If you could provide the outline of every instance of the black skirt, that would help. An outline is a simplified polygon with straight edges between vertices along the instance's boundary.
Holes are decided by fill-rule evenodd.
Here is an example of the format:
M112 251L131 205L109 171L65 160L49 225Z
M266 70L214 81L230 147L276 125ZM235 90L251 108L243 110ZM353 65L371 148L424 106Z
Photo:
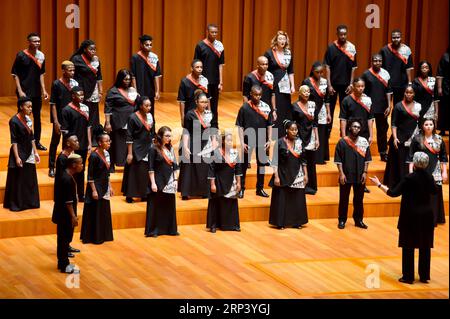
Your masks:
M306 199L304 189L285 187L273 187L270 209L269 220L270 224L278 227L299 226L306 224L308 221Z
M111 156L111 164L118 166L125 166L128 152L126 141L126 130L122 129L117 130L113 130L110 135L111 135L111 146L109 151Z
M329 161L330 157L329 156L329 146L328 131L328 127L326 124L324 125L319 124L318 127L319 143L320 143L319 147L316 151L315 154L316 164L326 164L326 161Z
M208 175L209 165L205 163L180 163L180 173L179 177L178 190L182 196L208 196L209 192L209 186Z
M209 199L208 205L207 216L207 221L206 228L218 228L222 230L236 230L240 228L239 216L238 203L238 199L234 198L217 197Z
M410 148L400 144L398 149L395 148L392 137L389 141L389 145L388 160L386 166L383 180L383 184L387 185L389 189L396 186L401 180L405 176L409 173L409 165L406 161Z
M38 208L40 207L39 190L35 164L23 163L23 168L8 168L3 207L11 210L12 211L19 211Z
M277 110L277 119L274 123L274 131L273 138L278 139L286 135L286 132L284 128L283 121L287 119L292 120L293 116L292 114L291 95L277 92L276 91L275 95ZM277 130L277 135L275 135L275 127Z
M100 199L89 203L85 203L83 211L82 224L80 236L81 241L85 244L90 243L97 244L101 244L107 241L113 241L113 233L111 213L110 200Z
M142 161L137 162L133 160L131 165L126 164L125 166L121 190L125 197L135 197L146 198L148 193L149 178L148 169L148 162Z
M159 191L156 193L150 193L147 198L146 224L145 229L145 236L158 235L177 235L176 202L175 194L169 194Z
M445 209L443 197L443 190L442 185L437 185L438 191L436 194L431 194L431 204L433 212L435 226L437 224L443 224L446 222L445 217Z

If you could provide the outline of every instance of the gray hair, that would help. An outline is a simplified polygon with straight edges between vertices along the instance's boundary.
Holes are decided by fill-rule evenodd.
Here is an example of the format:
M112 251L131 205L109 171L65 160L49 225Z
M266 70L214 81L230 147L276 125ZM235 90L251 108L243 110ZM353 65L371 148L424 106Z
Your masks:
M422 152L415 152L413 156L413 162L415 167L418 168L423 169L427 168L427 167L429 163L429 157L426 153Z

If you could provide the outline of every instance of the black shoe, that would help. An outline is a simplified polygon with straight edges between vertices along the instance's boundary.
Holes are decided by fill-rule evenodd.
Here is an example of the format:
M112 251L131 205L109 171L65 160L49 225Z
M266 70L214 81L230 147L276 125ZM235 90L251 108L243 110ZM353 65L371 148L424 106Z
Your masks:
M237 196L238 198L242 199L244 196L244 189L241 189Z
M73 253L69 252L68 254L68 258L74 258L75 256Z
M402 279L401 277L398 281L403 283L412 284L413 284L414 281L412 280L408 280L402 277Z
M69 248L69 252L74 253L80 253L80 250L72 247L70 245Z
M263 190L265 189L257 189L256 194L258 196L264 197L267 198L270 196Z
M48 149L39 142L37 142L36 145L36 147L38 150L45 151Z
M133 198L131 197L126 197L126 202L129 203L133 203Z
M211 234L212 233L216 233L216 229L217 228L213 227L211 228L210 229Z
M420 282L427 284L430 282L426 279L420 279Z
M277 226L276 228L279 230L283 230L286 228L283 226Z
M305 190L305 194L314 195L317 193L317 190L315 190L309 187L306 187Z
M386 162L388 161L388 155L385 153L380 153L380 157L381 161Z
M345 227L345 222L341 221L339 221L338 226L339 229L344 229Z
M54 168L50 168L49 171L48 176L52 178L56 177L55 176L55 169Z
M370 193L370 191L365 185L364 192L366 193Z
M369 227L362 221L355 221L355 226L359 228L367 229Z
M174 236L178 236L181 234L178 232L174 232L176 233L172 233L169 235Z

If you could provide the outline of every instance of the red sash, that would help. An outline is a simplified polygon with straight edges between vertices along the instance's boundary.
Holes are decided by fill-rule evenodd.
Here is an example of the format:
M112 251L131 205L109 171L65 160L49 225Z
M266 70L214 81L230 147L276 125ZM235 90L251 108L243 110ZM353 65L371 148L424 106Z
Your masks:
M101 158L105 165L108 170L110 169L110 165L107 161L104 155L102 154L101 153L98 149L98 147L95 151L99 156Z
M203 40L203 41L216 55L220 58L222 53L216 50L212 44L206 39Z
M254 106L252 102L250 101L248 101L249 106L257 113L261 116L266 120L268 120L268 115L267 115L261 111L258 107Z
M346 136L343 138L346 143L356 152L364 158L365 158L366 154L366 152L358 148L354 142L347 136Z
M347 51L341 46L339 44L337 40L335 40L334 43L337 48L342 52L352 61L354 61L355 57L354 55Z
M135 105L135 101L130 100L127 93L121 88L118 88L118 90L123 97L127 100L129 104L134 105Z
M317 85L317 84L313 78L311 77L310 76L310 81L316 92L319 96L319 97L323 98L325 97L325 93L324 95L320 90L320 89Z
M140 50L139 52L136 53L147 63L147 64L155 73L157 70L156 66L152 65L148 59Z
M58 80L66 87L66 89L70 92L71 92L71 88L69 84L65 83L62 77Z
M35 56L33 56L30 52L29 54L28 49L24 49L26 50L23 50L23 53L27 55L29 58L33 60L40 69L42 68L42 64L37 60Z
M425 147L432 153L436 155L439 154L439 150L436 150L433 148L431 146L428 142L424 136L424 142L423 142Z
M194 110L194 111L198 118L203 128L206 129L207 127L206 123L204 122L202 117L198 111L196 110Z
M357 99L354 95L353 93L351 94L350 95L354 101L358 103L360 105L369 113L370 113L370 109L363 103L362 102L362 101Z
M312 116L308 113L307 108L304 107L303 104L300 103L300 101L298 101L297 104L301 110L305 115L308 119L310 121L314 120L314 116Z
M83 60L85 63L94 74L97 75L98 70L94 68L85 56L84 54L81 54L81 56Z
M282 70L286 70L286 67L279 61L277 52L273 49L272 48L272 52L275 59L277 63Z
M27 124L25 119L21 118L20 114L18 113L17 112L16 116L26 129L28 133L29 134L31 135L33 133L29 126Z
M284 140L288 148L288 149L293 156L297 158L301 157L299 156L301 155L296 152L294 150L290 145L288 142L287 138L285 137L284 136Z
M435 93L428 87L427 82L423 81L424 80L420 77L418 77L418 81L419 80L421 84L430 95L432 95Z
M268 82L263 78L260 77L257 71L258 70L255 70L251 72L259 82L267 86L271 89L273 89L273 84L272 84Z
M70 107L81 115L88 121L89 121L89 116L79 108L76 106L71 102L70 104L69 102L69 107Z
M147 119L142 118L142 116L140 112L138 111L134 113L136 114L136 115L141 122L143 124L147 131L150 131L152 126L153 125L147 124L149 123L145 120Z
M373 76L374 76L386 87L388 86L388 82L385 81L379 74L380 73L376 73L373 69L374 68L370 68L369 70Z
M174 165L173 164L173 161L169 158L168 157L165 153L163 149L161 147L161 152L160 152L166 163L170 166ZM164 145L163 147L167 149Z
M416 116L413 112L412 114L412 111L406 106L405 101L404 99L402 102L402 105L407 113L413 118L416 120L420 117Z
M198 88L200 89L206 93L208 93L208 89L203 86L193 78L191 74L189 74L185 77Z
M389 50L397 57L401 60L402 60L404 64L407 64L408 62L406 58L401 55L398 51L393 48L391 43L389 43L388 46Z
M225 160L226 163L232 168L234 168L236 164L236 163L231 162L227 154L224 153L223 149L220 149L220 152L222 156Z

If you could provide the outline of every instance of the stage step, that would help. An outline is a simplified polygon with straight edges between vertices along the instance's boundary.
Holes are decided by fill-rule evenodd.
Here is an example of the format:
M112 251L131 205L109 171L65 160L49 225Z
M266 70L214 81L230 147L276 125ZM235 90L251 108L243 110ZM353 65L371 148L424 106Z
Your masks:
M41 208L16 213L0 208L0 238L54 234L57 227L50 221L53 207L53 201L41 201ZM123 197L112 197L111 203L113 224L113 229L136 228L143 228L145 223L146 209L146 202L136 202L132 204L126 203ZM337 187L322 187L315 196L307 195L308 215L310 219L337 218L339 191ZM364 205L366 217L390 217L398 215L400 204L400 198L391 198L387 196L374 186L370 186L371 193L365 195ZM267 221L269 216L270 198L264 198L256 196L254 191L248 190L245 194L244 199L239 200L240 219L242 222L249 221ZM179 225L196 224L205 224L208 200L204 199L195 199L184 201L177 194L177 220ZM449 186L444 185L444 198L446 210L448 213ZM79 225L75 231L80 231L82 218L83 204L78 204ZM349 223L351 223L352 205L349 206ZM271 189L267 189L267 193L271 193Z

